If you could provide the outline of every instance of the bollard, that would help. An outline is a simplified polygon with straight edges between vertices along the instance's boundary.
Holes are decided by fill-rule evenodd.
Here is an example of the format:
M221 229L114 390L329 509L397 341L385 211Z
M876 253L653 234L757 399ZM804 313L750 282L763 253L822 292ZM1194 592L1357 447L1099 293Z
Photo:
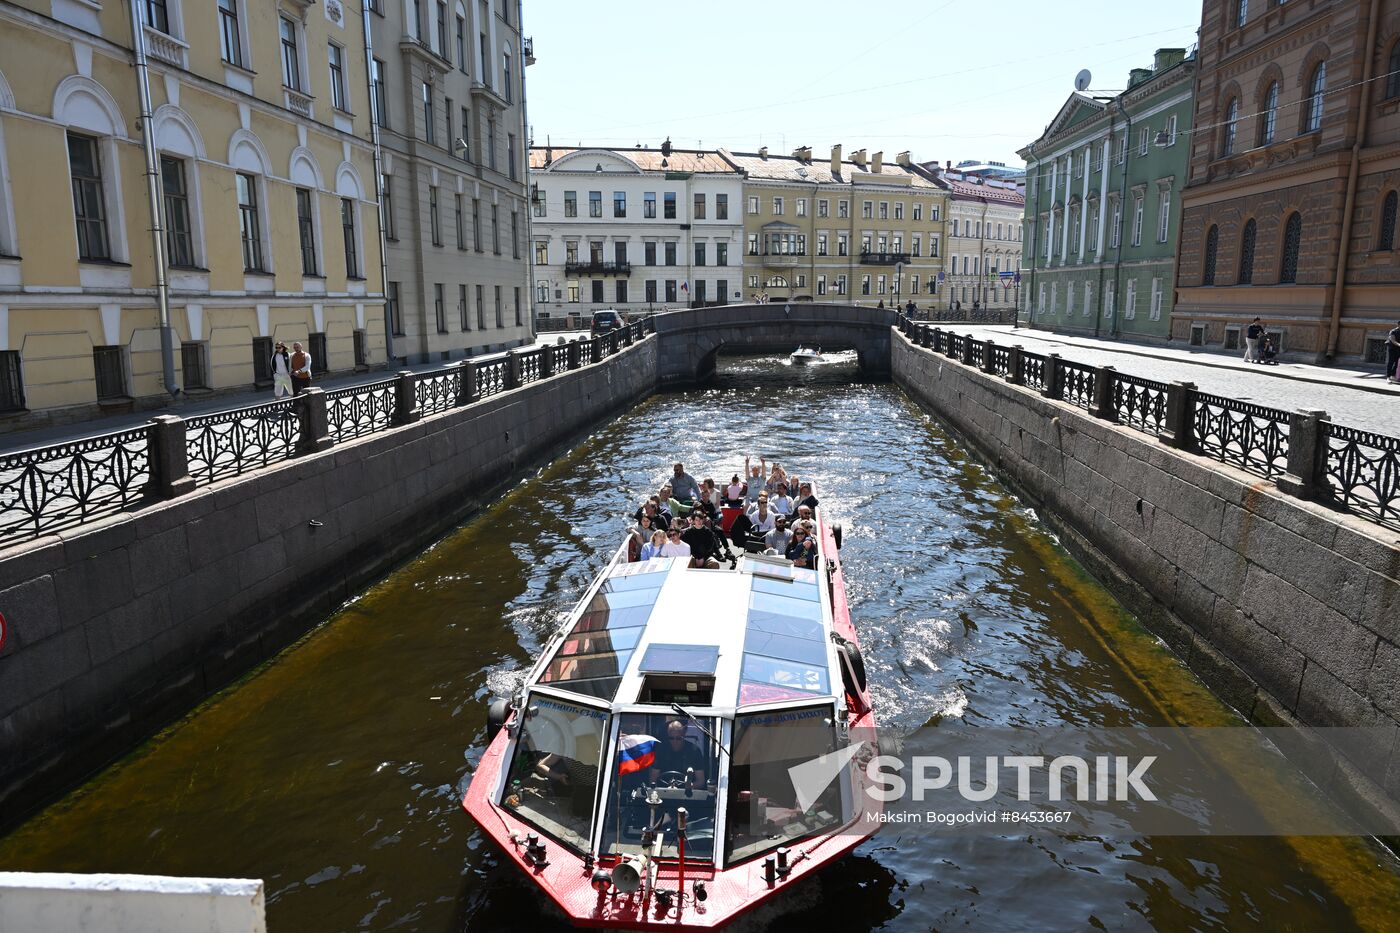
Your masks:
M327 407L323 390L314 387L304 390L296 399L301 429L298 447L300 453L311 453L328 449L333 443L329 436Z
M1013 345L1009 350L1008 370L1004 377L1007 382L1017 385L1023 384L1024 378L1022 367L1022 345Z
M539 379L545 379L551 377L554 373L554 350L553 346L545 346L541 351L539 370Z
M576 339L568 343L567 364L569 370L575 370L579 369L581 364L580 341Z
M1194 452L1196 448L1194 433L1194 394L1196 390L1195 384L1190 382L1172 381L1167 388L1165 415L1165 422L1158 438L1161 443L1186 452Z
M995 344L990 338L984 342L982 372L989 374L995 375Z
M1053 400L1059 400L1062 395L1060 360L1059 354L1052 353L1046 356L1044 370L1044 376L1045 386L1042 390L1042 397Z
M421 416L417 401L416 390L416 375L411 371L405 370L398 373L395 388L395 401L394 424L408 424L417 421Z
M1095 368L1093 405L1090 413L1095 417L1107 421L1116 423L1118 419L1113 389L1116 373L1113 367L1109 366Z
M961 363L971 366L973 362L974 339L967 335L963 336Z
M1298 410L1291 413L1288 437L1288 455L1286 472L1276 478L1276 485L1283 492L1302 499L1331 499L1332 489L1326 478L1327 428L1331 423L1327 412L1320 410Z
M480 399L478 384L478 377L479 365L475 359L464 360L460 365L461 379L459 384L458 401L458 406L473 404Z
M195 482L188 472L188 459L185 420L172 414L153 417L148 436L148 455L151 468L151 475L146 494L161 499L170 499L194 490Z
M933 327L931 331L930 348L935 352L939 352L942 346L942 332L940 328Z
M521 387L521 361L520 354L513 350L507 353L507 360L505 382L503 389L507 391Z

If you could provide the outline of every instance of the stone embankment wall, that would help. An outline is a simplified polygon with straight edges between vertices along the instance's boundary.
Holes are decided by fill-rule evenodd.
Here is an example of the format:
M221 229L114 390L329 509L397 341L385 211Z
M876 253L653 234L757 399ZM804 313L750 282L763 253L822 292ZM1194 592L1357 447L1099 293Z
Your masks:
M0 655L0 825L13 823L58 789L120 755L322 621L349 597L495 497L525 470L547 459L578 434L657 389L657 340L651 336L593 365L566 372L400 428L348 442L136 511L115 516L0 552L0 604L13 633Z
M1022 496L1034 504L1067 545L1131 612L1167 643L1220 697L1257 723L1395 728L1400 718L1400 552L1393 532L1281 493L1274 484L1210 460L1171 449L1150 438L916 346L896 332L892 348L892 377L904 391L968 440ZM1358 771L1393 798L1400 798L1400 747L1350 749L1347 754ZM1371 798L1375 787L1358 787Z

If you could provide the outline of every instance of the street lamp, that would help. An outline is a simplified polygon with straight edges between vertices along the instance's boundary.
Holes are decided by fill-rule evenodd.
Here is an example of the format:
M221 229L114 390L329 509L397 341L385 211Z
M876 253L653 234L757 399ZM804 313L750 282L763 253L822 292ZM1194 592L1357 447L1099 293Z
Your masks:
M896 262L896 273L893 292L894 298L893 303L897 311L900 306L900 302L903 262Z

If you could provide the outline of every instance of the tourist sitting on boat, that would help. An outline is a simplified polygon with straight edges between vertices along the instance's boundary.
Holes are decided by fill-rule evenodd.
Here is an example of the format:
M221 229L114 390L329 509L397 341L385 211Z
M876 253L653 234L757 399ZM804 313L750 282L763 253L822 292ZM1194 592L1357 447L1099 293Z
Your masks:
M667 557L682 557L689 558L691 554L690 546L681 539L681 528L673 527L666 532L668 540L661 549L660 556Z
M780 482L775 493L769 497L769 507L775 512L784 515L791 515L794 507L793 500L788 496L786 483Z
M804 505L808 506L814 510L818 507L819 503L818 499L812 494L812 486L810 482L806 481L801 481L798 487L799 491L796 503L799 508Z
M650 540L641 547L639 559L644 561L663 556L662 551L667 541L667 533L659 529L652 532Z
M800 522L808 528L809 534L815 531L813 511L810 505L799 505L796 510L795 520Z
M773 528L775 513L770 507L767 493L761 493L756 506L747 513L755 531L765 534Z
M741 481L739 474L734 474L730 482L724 491L723 505L736 506L741 506L744 502L746 485Z
M722 543L718 541L704 514L698 508L689 515L690 525L681 535L682 541L689 546L691 557L690 567L716 569L721 565L717 555L722 552Z
M794 529L791 540L786 551L786 556L796 567L812 569L815 565L816 549L814 538L807 531L804 527L800 526Z
M666 725L666 741L657 746L648 778L649 783L659 783L661 775L670 773L684 775L690 774L692 788L703 789L705 785L705 754L686 737L687 728L685 723L678 719L672 719Z
M773 555L786 555L786 551L791 539L791 532L787 529L786 516L780 514L775 516L773 529L764 536L765 553Z
M692 504L679 501L673 495L673 488L669 483L661 487L658 494L660 503L670 512L673 521L679 518L684 518L690 511Z
M709 504L711 512L717 514L723 503L723 499L713 479L711 478L705 478L701 483L701 494L700 499Z
M781 466L775 463L772 468L771 474L766 482L765 488L771 494L776 492L777 488L780 483L785 484L787 480L786 472Z
M696 501L687 518L696 514L702 515L707 519L713 521L718 519L720 515L719 510L709 502L709 500L703 497Z
M747 479L745 490L745 498L747 506L751 508L755 504L760 493L766 490L766 482L763 475L766 469L766 461L760 457L760 465L756 466L751 465L751 458L745 457L745 475Z
M639 525L643 515L648 516L655 527L664 531L668 529L673 521L669 512L663 508L657 496L652 496L633 514Z
M676 462L673 466L673 475L670 481L670 485L676 498L687 504L693 502L701 496L700 488L695 479L686 472L682 463Z
M650 542L653 532L665 530L657 521L653 520L652 516L643 512L632 531L640 537L642 544Z

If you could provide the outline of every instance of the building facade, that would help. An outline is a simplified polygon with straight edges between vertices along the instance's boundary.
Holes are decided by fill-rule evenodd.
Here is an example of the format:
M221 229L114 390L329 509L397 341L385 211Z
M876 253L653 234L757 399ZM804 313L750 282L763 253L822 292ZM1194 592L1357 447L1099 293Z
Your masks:
M439 361L510 348L533 341L530 292L524 67L533 60L533 46L521 40L521 4L514 0L367 0L373 45L370 67L381 156L379 182L387 260L386 292L395 358L405 362Z
M935 181L948 191L945 273L939 309L1015 309L1020 297L1021 244L1024 197L1015 179L1004 180L991 175L967 175L954 167L930 172Z
M1028 162L1023 241L1022 317L1031 324L1081 333L1163 340L1169 337L1183 188L1190 149L1194 61L1182 48L1157 50L1152 69L1132 69L1126 91L1108 100L1072 93L1043 135L1018 153Z
M850 301L869 305L914 303L925 310L938 300L947 193L917 171L906 151L887 164L879 151L868 158L864 149L843 160L841 145L833 146L829 159L814 159L811 148L800 148L790 155L775 155L762 148L757 153L719 152L744 174L744 299L766 294L770 301Z
M1241 345L1240 331L1254 316L1261 316L1284 353L1311 359L1339 357L1384 360L1384 337L1400 314L1400 254L1396 250L1397 200L1400 184L1400 2L1390 0L1274 4L1259 0L1207 0L1203 6L1196 117L1186 189L1173 338L1193 344L1234 349Z
M163 404L173 388L191 394L272 383L268 363L274 340L308 342L317 370L336 372L385 363L385 335L363 23L340 8L299 0L263 4L245 0L140 2L137 30L127 3L70 0L0 0L0 410L0 430ZM142 69L131 67L136 39L146 51L153 158L143 147ZM167 322L161 316L160 278L166 279ZM157 251L151 230L163 230Z
M690 305L723 304L737 297L742 278L742 177L738 171L715 151L673 149L668 144L662 149L619 149L534 147L530 154L533 211L532 242L536 308L541 317L580 317L584 326L593 310L612 308L635 314Z

